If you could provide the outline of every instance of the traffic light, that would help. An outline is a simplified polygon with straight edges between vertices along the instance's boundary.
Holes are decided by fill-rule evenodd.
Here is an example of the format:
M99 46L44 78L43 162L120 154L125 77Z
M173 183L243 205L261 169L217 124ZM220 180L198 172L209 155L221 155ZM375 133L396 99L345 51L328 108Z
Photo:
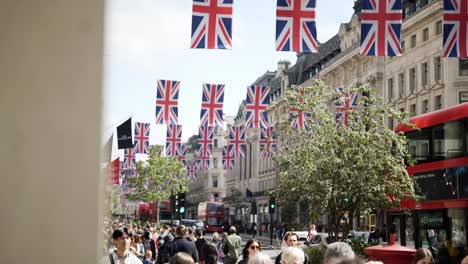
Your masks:
M276 206L275 197L270 197L269 202L269 214L274 214L275 212Z
M185 211L185 193L182 193L178 194L178 213L183 214Z

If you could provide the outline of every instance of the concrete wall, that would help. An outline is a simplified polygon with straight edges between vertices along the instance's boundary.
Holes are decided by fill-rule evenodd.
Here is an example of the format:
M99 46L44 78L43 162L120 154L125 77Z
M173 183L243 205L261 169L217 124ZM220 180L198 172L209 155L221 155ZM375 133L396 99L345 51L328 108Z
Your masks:
M0 262L5 264L16 263L95 263L98 257L98 242L100 238L101 183L99 172L102 89L102 62L104 0L57 1L51 0L3 0L0 9L0 162L2 173L0 188L0 222L2 237L0 249Z

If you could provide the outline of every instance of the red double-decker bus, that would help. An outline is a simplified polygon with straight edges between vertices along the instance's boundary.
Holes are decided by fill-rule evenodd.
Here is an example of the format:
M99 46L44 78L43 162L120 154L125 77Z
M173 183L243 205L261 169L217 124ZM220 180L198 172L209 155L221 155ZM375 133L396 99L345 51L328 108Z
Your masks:
M465 255L468 233L468 183L468 102L453 107L417 116L409 120L421 130L416 130L400 124L396 126L395 131L404 132L408 140L408 149L413 159L418 162L414 167L407 167L408 174L414 178L415 190L420 199L416 200L406 200L401 203L401 210L390 210L387 214L388 231L395 233L400 244L418 248L423 247L431 249L436 256L440 263L460 263L461 257Z
M223 203L215 202L200 202L198 208L198 218L203 222L204 226L204 232L223 232L224 228L223 224L224 222L225 212Z
M170 223L171 219L171 213L170 202L168 201L161 201L159 205L159 209L158 211L156 208L156 204L155 202L150 204L146 203L140 203L139 205L138 216L140 219L145 219L153 221L156 221L156 216L159 210L159 219L161 224L162 223Z

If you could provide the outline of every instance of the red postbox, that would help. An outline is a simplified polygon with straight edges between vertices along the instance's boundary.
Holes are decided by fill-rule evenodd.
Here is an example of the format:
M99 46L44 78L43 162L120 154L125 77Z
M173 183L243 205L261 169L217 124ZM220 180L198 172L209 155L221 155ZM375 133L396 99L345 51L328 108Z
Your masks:
M365 251L368 256L368 260L381 261L386 264L412 264L415 254L416 250L410 248L397 245L393 243L396 239L395 235L391 233L390 238L390 245L379 245L366 248Z

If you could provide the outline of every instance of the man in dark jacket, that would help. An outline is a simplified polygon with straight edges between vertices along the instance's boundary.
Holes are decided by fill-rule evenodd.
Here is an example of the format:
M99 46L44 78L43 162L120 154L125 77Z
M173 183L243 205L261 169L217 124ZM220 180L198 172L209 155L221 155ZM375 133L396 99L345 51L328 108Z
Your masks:
M179 252L184 252L191 256L196 264L199 260L198 252L194 243L189 241L185 238L188 232L187 227L183 225L178 225L175 231L175 236L174 240L170 242L165 247L163 255L163 263L168 263L173 256Z
M296 246L298 239L298 237L296 233L292 232L286 232L284 239L285 242L288 247L292 247ZM310 264L310 260L308 256L308 254L304 254L304 263L302 264ZM280 264L282 253L281 253L276 257L275 262L275 264Z
M144 248L144 252L148 251L146 250L151 250L152 254L152 259L155 260L156 258L157 257L155 247L156 249L155 242L150 236L150 232L149 230L145 230L144 235L144 239L143 244Z
M197 229L195 232L195 235L196 239L195 244L198 254L198 256L201 256L201 253L203 246L207 244L207 242L204 238L201 230Z

